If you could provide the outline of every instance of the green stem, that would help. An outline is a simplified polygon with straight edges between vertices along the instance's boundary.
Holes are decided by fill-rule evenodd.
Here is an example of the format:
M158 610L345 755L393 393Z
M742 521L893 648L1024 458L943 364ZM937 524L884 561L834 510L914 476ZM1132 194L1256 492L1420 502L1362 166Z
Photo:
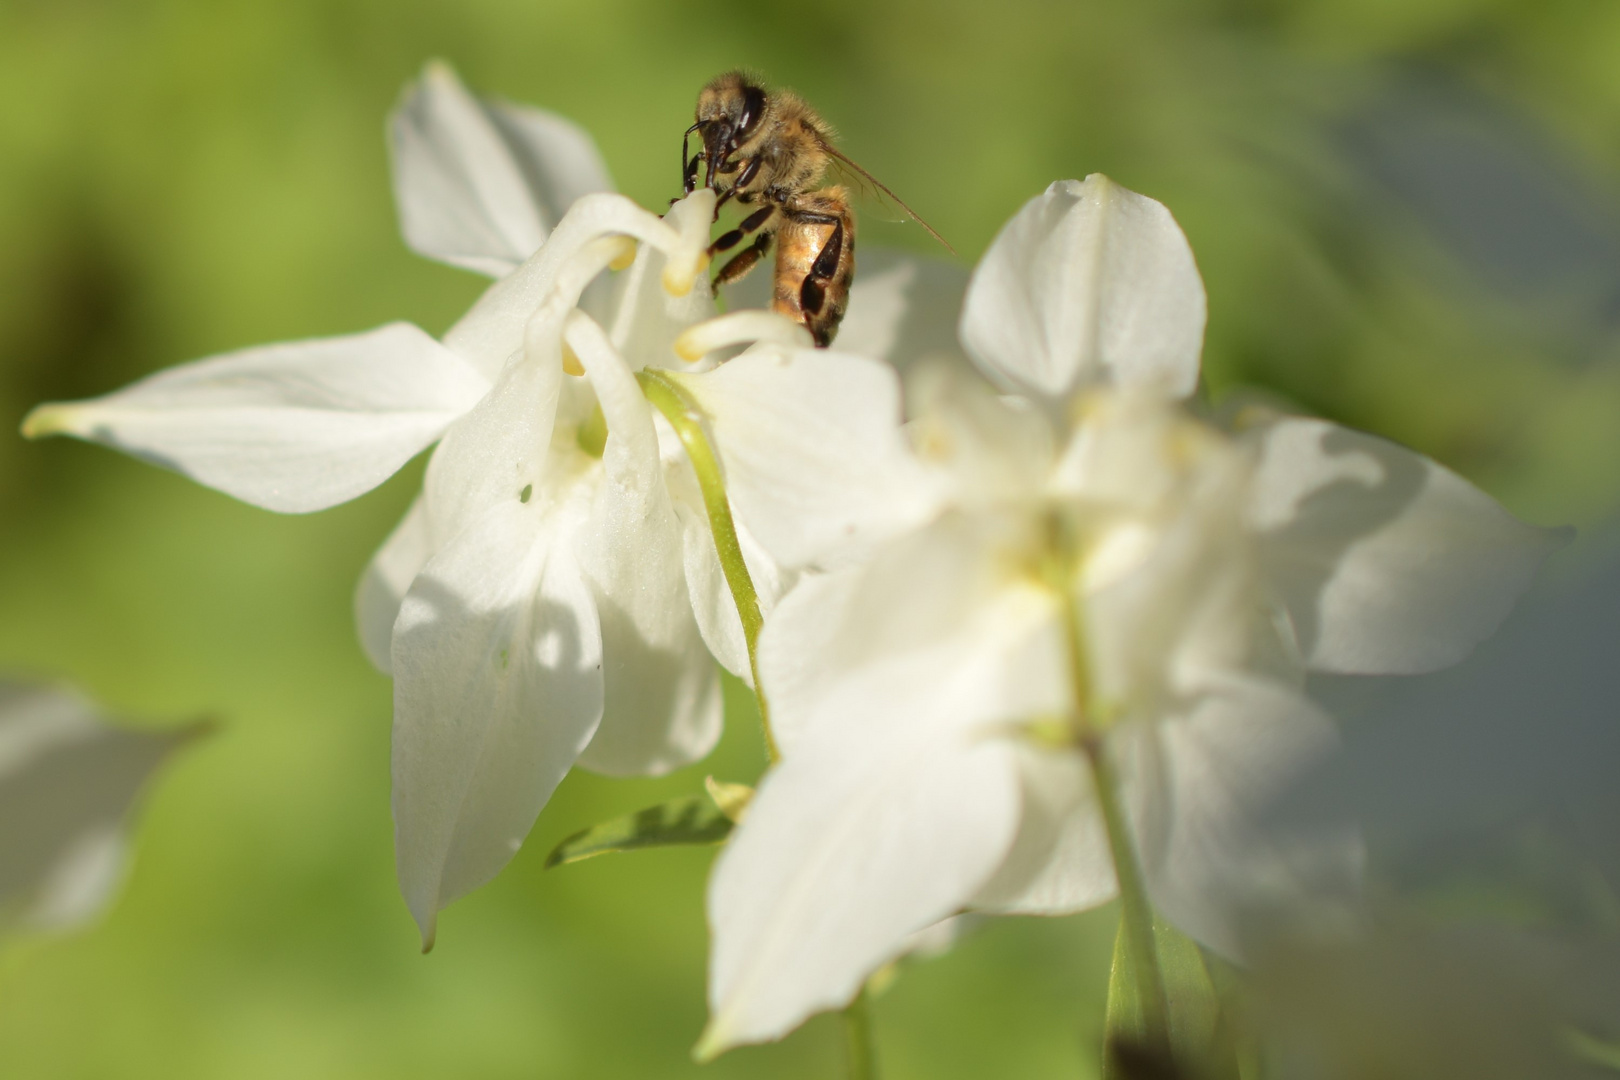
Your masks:
M1091 766L1095 793L1102 812L1116 874L1121 905L1121 926L1141 1000L1141 1013L1149 1041L1168 1045L1169 1033L1167 997L1158 961L1153 928L1153 917L1129 828L1120 805L1117 778L1100 741L1085 743L1084 748Z
M1118 780L1100 732L1093 725L1094 708L1082 613L1073 585L1064 580L1062 586L1066 647L1075 706L1074 735L1089 762L1096 799L1102 814L1116 876L1121 904L1121 930L1134 972L1144 1025L1148 1039L1168 1046L1169 1031L1167 999L1155 944L1152 911L1128 822L1121 805Z
M721 567L732 594L742 624L769 760L773 765L781 759L769 719L769 710L760 679L757 642L763 622L756 591L743 557L725 489L721 467L705 432L701 410L679 384L660 371L645 369L636 375L647 398L670 422L686 450L699 483ZM843 1012L846 1034L850 1080L878 1080L878 1071L865 986Z
M848 1061L848 1074L851 1080L877 1080L878 1074L875 1046L873 1041L867 991L864 987L843 1011Z
M734 600L742 626L769 759L772 765L781 759L770 723L769 712L760 677L757 644L763 621L756 591L741 550L727 497L721 467L705 431L701 411L679 384L659 370L645 369L636 375L649 402L666 417L683 443L699 483L722 571Z

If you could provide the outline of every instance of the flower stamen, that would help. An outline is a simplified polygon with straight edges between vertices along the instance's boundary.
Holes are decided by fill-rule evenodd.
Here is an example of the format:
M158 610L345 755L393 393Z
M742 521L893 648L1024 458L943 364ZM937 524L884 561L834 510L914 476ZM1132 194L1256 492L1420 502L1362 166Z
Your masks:
M674 243L661 248L667 260L662 277L663 288L672 296L681 297L690 293L698 278L707 268L711 260L708 246L714 211L715 193L710 189L700 189L674 205L663 221L672 226L677 238Z
M695 362L712 352L730 345L759 342L770 342L811 349L814 343L809 333L802 325L772 311L748 309L733 312L690 326L675 339L674 350L684 361Z

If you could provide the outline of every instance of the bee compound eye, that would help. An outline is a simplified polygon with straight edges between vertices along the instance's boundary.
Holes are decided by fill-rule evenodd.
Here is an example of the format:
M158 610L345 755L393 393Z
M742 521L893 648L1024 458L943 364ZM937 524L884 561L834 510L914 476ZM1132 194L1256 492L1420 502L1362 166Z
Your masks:
M765 113L767 101L765 92L758 87L748 86L743 91L744 105L737 125L737 138L746 138L757 128Z

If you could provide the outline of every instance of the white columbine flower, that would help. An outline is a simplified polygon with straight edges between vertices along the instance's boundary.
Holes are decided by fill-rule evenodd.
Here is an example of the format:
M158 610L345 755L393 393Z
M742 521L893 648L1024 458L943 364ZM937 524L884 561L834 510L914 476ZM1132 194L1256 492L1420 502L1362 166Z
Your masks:
M739 510L739 535L765 609L783 589L782 570L753 543L751 527L778 538L809 520L844 537L848 516L810 514L853 478L824 462L823 434L853 429L864 452L883 441L888 456L903 460L894 374L878 361L811 350L803 330L768 312L743 311L697 326L714 309L702 274L715 195L697 191L661 220L615 194L588 136L549 113L474 99L443 65L431 65L396 113L392 126L396 192L406 241L425 255L499 278L441 341L403 322L349 337L260 347L171 369L99 400L41 406L24 422L27 435L76 434L154 461L253 504L288 513L321 510L368 491L437 439L422 493L368 568L356 595L356 617L368 656L395 679L394 806L400 886L430 945L438 909L489 879L509 861L557 784L575 762L608 774L659 773L707 754L720 730L720 697L712 654L745 680L751 676L741 623L722 574L695 477L672 427L652 411L635 377L642 367L663 368L682 393L705 385L714 404L699 416L712 439L805 479ZM879 279L889 301L866 320L873 335L904 315L905 265ZM705 355L739 342L764 340L720 371ZM918 500L889 490L875 509L902 514ZM617 279L599 276L636 249Z
M1553 543L1451 472L1398 446L1318 420L1271 417L1232 437L1190 417L1174 401L1196 386L1205 297L1187 242L1164 206L1096 177L1055 184L1004 227L973 275L960 327L962 345L993 380L1028 396L1003 399L949 372L913 381L915 453L944 477L920 526L874 535L867 558L805 579L776 609L761 638L761 670L784 760L767 775L710 883L712 1021L700 1051L779 1037L817 1010L842 1005L921 928L964 909L1009 913L1065 913L1108 901L1117 885L1084 747L1111 763L1152 901L1172 922L1215 949L1235 950L1230 901L1285 901L1309 885L1354 880L1355 842L1288 850L1256 846L1251 813L1333 738L1330 722L1296 690L1302 671L1421 672L1453 662L1494 629ZM752 497L745 473L733 467L738 502Z

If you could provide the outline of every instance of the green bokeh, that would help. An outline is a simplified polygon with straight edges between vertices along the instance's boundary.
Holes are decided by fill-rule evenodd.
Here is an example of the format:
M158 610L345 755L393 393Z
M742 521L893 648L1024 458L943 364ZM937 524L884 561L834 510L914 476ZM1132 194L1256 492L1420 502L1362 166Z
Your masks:
M473 0L407 5L369 0L2 0L0 31L0 422L13 426L34 402L98 393L177 361L258 342L348 332L402 317L440 331L478 294L482 280L410 256L396 236L382 118L426 57L445 56L480 90L562 111L591 129L624 191L655 207L676 187L675 145L697 86L721 68L746 64L804 92L840 129L849 152L898 191L972 259L1019 204L1054 179L1102 171L1169 204L1189 234L1210 290L1209 383L1215 397L1248 384L1426 450L1478 480L1538 523L1596 523L1620 507L1620 340L1576 289L1531 293L1489 281L1410 208L1383 197L1342 158L1343 126L1416 72L1479 96L1544 134L1546 152L1600 208L1614 207L1620 149L1620 6L1557 1L1369 0L1058 3L1033 0L779 4ZM570 777L508 872L444 914L437 951L425 959L393 880L387 761L390 690L355 644L349 609L353 582L420 482L417 466L356 503L307 518L270 515L96 447L0 437L0 668L68 678L120 713L155 719L217 714L224 732L176 763L154 789L139 827L139 858L120 905L91 932L11 949L0 962L0 1075L49 1078L830 1077L840 1069L837 1022L821 1018L777 1046L737 1051L700 1070L686 1057L703 1024L705 851L645 852L541 872L550 845L588 823L696 788L705 772L749 781L763 761L743 696L715 758L660 782ZM875 1006L888 1077L1084 1076L1095 1059L1113 913L997 923L941 959L915 964ZM863 241L925 248L915 228L868 220ZM1619 236L1607 208L1593 235Z

